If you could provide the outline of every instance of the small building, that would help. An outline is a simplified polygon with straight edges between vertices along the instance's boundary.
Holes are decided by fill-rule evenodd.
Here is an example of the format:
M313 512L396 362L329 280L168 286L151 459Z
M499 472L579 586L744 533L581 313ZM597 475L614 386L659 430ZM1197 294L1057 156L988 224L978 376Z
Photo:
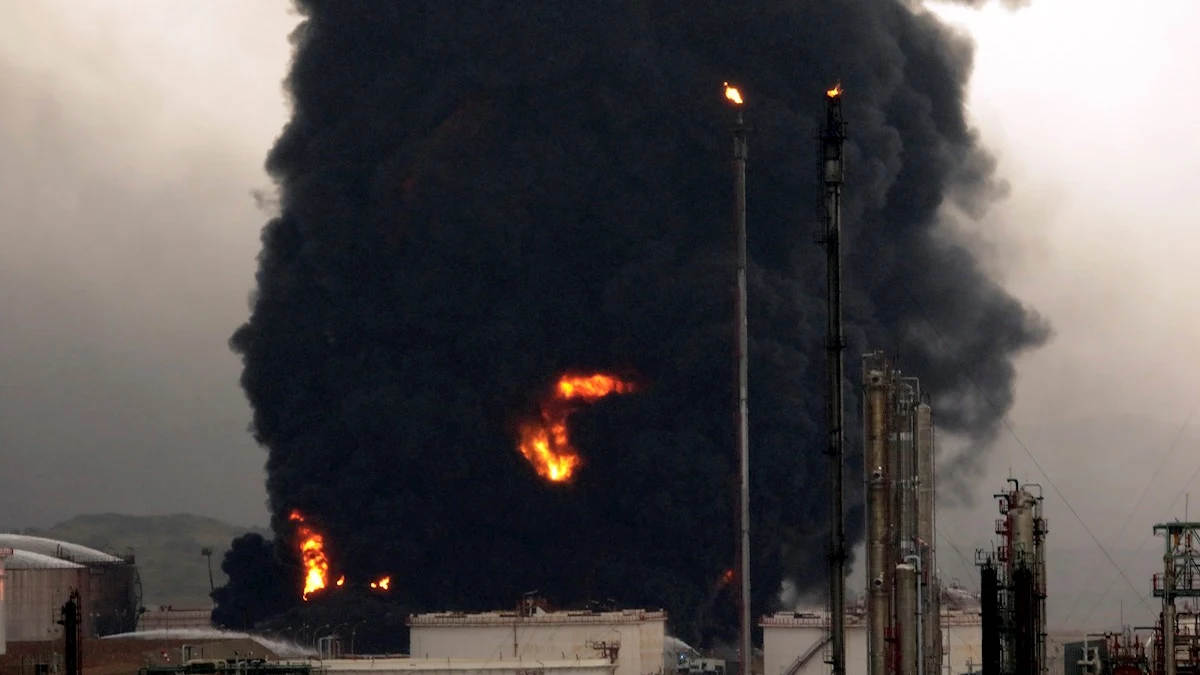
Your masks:
M636 610L608 611L569 611L549 612L539 608L529 610L470 614L456 613L437 613L410 616L407 623L410 629L410 652L414 660L467 659L482 662L517 662L506 664L519 669L519 663L561 661L582 663L603 659L614 665L613 675L656 675L664 670L667 614L662 611Z
M313 663L322 675L469 675L614 675L617 666L607 658L538 660L512 659L473 660L465 659L361 658L328 660Z
M825 674L829 670L824 658L828 647L828 614L823 612L781 612L761 618L760 625L763 630L764 675L794 675ZM978 611L944 611L941 616L943 651L943 667L949 666L949 674L960 675L971 672L981 663L982 647L982 621ZM866 625L861 615L849 615L846 619L846 673L867 673L867 652Z

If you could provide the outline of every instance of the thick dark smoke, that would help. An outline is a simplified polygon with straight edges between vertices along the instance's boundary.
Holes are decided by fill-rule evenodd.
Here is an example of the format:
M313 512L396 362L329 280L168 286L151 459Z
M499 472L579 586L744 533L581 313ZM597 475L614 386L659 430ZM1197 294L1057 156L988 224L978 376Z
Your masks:
M254 432L268 451L268 491L285 559L295 560L286 513L298 507L326 532L333 564L353 580L390 572L397 606L427 610L508 608L534 588L563 605L593 599L668 608L676 634L697 641L724 637L735 614L719 580L734 558L730 112L722 97L722 80L743 84L750 123L750 299L755 611L768 610L785 576L807 589L822 583L827 526L823 415L824 258L812 235L819 229L815 139L825 88L843 82L851 136L847 202L849 386L858 380L858 355L870 345L901 353L903 367L936 393L941 428L986 441L1012 402L1013 356L1046 340L1042 322L988 278L938 219L950 201L975 214L1004 192L964 115L964 89L971 68L972 48L927 14L887 0L612 0L600 4L558 0L304 0L290 85L296 112L267 162L281 189L280 216L267 224L252 318L231 341L246 363L242 382L255 410ZM608 368L647 383L637 394L607 398L572 417L572 434L586 461L571 485L548 485L514 448L514 431L559 372ZM228 603L249 583L230 558ZM852 457L846 475L856 491L860 468Z

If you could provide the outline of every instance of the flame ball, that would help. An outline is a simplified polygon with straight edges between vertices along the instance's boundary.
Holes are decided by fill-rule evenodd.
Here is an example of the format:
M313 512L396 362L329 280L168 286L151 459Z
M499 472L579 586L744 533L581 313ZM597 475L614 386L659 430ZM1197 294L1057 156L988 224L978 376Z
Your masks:
M542 405L541 418L521 424L518 449L535 468L539 475L554 483L568 481L582 461L578 451L569 440L568 427L569 417L577 408L580 402L591 403L610 395L630 393L634 390L634 385L615 376L601 373L586 375L564 375L559 378L552 393Z

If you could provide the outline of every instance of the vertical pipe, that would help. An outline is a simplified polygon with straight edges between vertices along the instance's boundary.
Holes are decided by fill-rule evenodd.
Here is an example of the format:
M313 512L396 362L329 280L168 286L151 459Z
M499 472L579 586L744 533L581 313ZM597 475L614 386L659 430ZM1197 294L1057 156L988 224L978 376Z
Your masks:
M829 580L831 667L832 675L845 675L845 568L846 560L843 504L843 419L844 415L843 384L844 377L841 290L842 277L840 243L845 125L842 116L840 85L827 92L826 119L822 142L825 230L823 240L827 254L827 305L828 311L827 372L828 445L830 480L830 521Z
M922 557L922 570L926 615L938 619L926 622L923 635L927 661L926 672L939 672L943 658L940 615L941 613L940 584L937 578L936 539L936 492L935 452L932 408L928 403L922 402L916 408L917 431L916 444L917 470L919 485L917 534L919 542L919 553Z
M866 394L864 408L866 433L864 467L866 473L867 525L867 553L868 675L886 675L887 651L886 632L890 621L891 568L887 566L888 554L888 489L887 416L888 365L881 352L864 355L864 379Z
M913 555L906 558L906 562L912 562L915 568L915 576L914 581L916 588L916 657L917 661L916 670L916 675L925 675L926 670L925 655L925 637L923 597L925 590L922 579L921 555Z
M917 675L919 638L916 626L917 613L916 606L918 595L916 585L916 577L915 568L908 564L900 564L895 567L896 580L897 612L897 625L900 641L900 666L899 675Z
M739 110L734 135L734 150L737 258L737 295L736 300L738 395L737 447L740 469L740 540L739 549L740 619L739 644L741 652L740 675L750 675L752 660L750 573L750 533L748 418L748 321L747 298L746 166L748 158L747 131L742 114Z
M1164 675L1176 675L1175 635L1176 631L1174 596L1175 576L1174 561L1170 530L1166 537L1166 550L1164 554L1164 577L1162 618L1163 632Z

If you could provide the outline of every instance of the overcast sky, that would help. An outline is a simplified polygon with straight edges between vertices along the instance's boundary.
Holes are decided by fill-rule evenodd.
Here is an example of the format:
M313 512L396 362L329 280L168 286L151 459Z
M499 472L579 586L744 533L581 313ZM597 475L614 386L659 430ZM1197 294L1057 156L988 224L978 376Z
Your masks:
M295 21L284 2L227 0L0 0L0 293L0 527L43 525L82 512L199 512L246 524L265 520L262 453L246 432L250 412L237 383L240 365L226 346L227 338L246 315L263 215L257 211L250 190L269 185L261 165L287 114L281 84L290 54L287 36Z
M0 528L45 525L78 513L110 511L133 513L197 512L244 524L264 522L263 455L245 431L250 413L237 383L240 367L225 341L245 316L263 217L249 193L268 184L261 165L287 114L280 82L291 51L286 36L295 22L283 0L0 0L0 429ZM991 497L1009 473L1045 485L1051 529L1051 590L1076 585L1097 567L1092 587L1118 583L1096 615L1115 618L1122 598L1126 615L1140 602L1091 539L1095 536L1122 566L1140 545L1144 552L1126 575L1139 589L1147 589L1157 543L1147 541L1152 523L1182 512L1185 492L1200 489L1199 431L1183 429L1200 396L1200 376L1191 369L1200 340L1200 288L1197 279L1200 142L1193 123L1200 70L1194 39L1200 26L1200 1L1037 0L1024 11L945 9L944 13L979 42L970 109L1012 187L1010 199L974 228L981 251L1004 284L1054 322L1054 343L1021 361L1018 400L973 507L942 511L942 567L972 583L960 560L987 543L996 514ZM1052 620L1086 616L1091 600L1076 603L1075 588L1051 599Z

